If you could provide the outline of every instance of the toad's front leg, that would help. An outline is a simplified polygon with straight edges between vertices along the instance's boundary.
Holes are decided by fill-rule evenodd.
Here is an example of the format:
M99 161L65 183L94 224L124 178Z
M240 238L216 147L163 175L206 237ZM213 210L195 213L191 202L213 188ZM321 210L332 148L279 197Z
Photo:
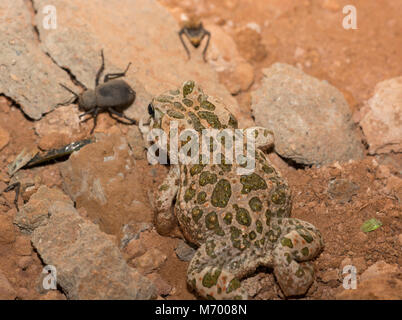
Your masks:
M155 212L154 222L157 230L160 234L165 235L171 233L178 224L176 219L174 213L173 203L175 199L179 189L179 168L176 164L176 166L171 166L170 170L167 176L164 180L159 186L157 191L155 192L154 197L151 201L153 205Z

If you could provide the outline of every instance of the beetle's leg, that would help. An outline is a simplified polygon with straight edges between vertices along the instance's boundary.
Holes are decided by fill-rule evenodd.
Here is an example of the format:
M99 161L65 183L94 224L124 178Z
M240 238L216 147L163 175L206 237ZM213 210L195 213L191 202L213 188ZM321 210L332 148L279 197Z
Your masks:
M17 209L17 211L19 211L18 202L19 192L20 194L21 183L19 182L15 182L17 183L10 184L7 188L2 191L4 192L8 192L15 189L15 196L14 203Z
M104 57L103 50L102 48L101 53L102 62L101 66L96 75L95 85L95 89L99 84L99 80L101 75L104 70Z
M97 117L99 112L99 108L97 107L96 107L93 113L94 124L92 129L91 130L90 134L92 134L93 133L95 128L96 128L97 122Z
M189 50L185 43L184 39L183 38L183 34L185 34L186 36L185 30L183 27L179 32L179 37L184 48L188 56L188 59L192 58L191 57L190 51Z
M131 64L131 61L127 66L124 72L120 73L112 73L105 75L104 80L105 83L109 81L109 80L116 79L122 77L124 77L126 74Z
M90 114L93 116L95 109L95 108L92 109L80 115L79 116L80 120L83 116ZM91 117L85 120L84 121L84 122L91 118Z
M137 123L137 121L128 117L122 113L117 112L117 111L112 108L108 108L108 111L111 117L119 122L120 122L124 124L132 125ZM130 121L130 123L128 123L124 122L117 118L113 117L113 115L115 115Z
M96 107L92 109L80 115L79 114L79 118L81 118L86 115L92 115L81 122L86 122L92 118L94 119L94 125L90 133L91 134L92 134L97 124L97 117L99 113L100 110L99 107Z
M209 31L205 30L204 29L204 33L201 39L201 42L206 35L208 37L206 45L203 51L203 58L204 62L207 62L206 57L206 52L208 48L211 36L211 33Z

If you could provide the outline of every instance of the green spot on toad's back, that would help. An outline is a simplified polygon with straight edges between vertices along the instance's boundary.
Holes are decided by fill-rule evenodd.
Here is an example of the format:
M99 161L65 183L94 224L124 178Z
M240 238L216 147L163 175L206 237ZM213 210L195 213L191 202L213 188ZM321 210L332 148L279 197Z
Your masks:
M309 231L308 231L304 229L296 229L296 230L301 237L308 243L312 243L314 239L313 238Z
M195 165L190 168L190 172L191 176L193 176L200 173L204 169L205 165L197 164Z
M271 167L267 165L263 165L263 166L262 168L265 173L270 174L274 173L274 169Z
M237 228L232 226L230 229L231 233L231 240L234 240L240 237L241 233L241 231Z
M202 284L204 287L211 288L211 287L216 285L220 274L221 274L221 270L219 269L218 269L213 272L209 272L204 275L202 282Z
M204 186L208 184L215 184L217 180L217 175L213 173L211 173L207 171L203 171L200 176L199 180L199 184L202 186Z
M188 188L185 192L184 196L184 200L187 202L191 200L195 195L196 191L190 187L191 188Z
M259 220L257 220L256 223L256 230L258 233L262 233L263 229L263 226L261 221Z
M160 186L159 191L165 191L169 189L169 185L165 184L164 184Z
M167 112L168 115L174 118L179 119L184 119L184 114L181 113L177 111L173 110L170 110L170 108Z
M172 103L174 99L173 97L166 95L162 95L158 96L156 100L162 103Z
M198 204L202 204L206 202L207 194L206 192L202 191L199 194L198 192L197 198L197 202Z
M193 208L191 213L192 213L193 220L197 223L198 223L199 219L202 217L203 211L197 206Z
M229 225L232 223L233 216L232 213L229 212L225 214L224 219L223 219L226 224Z
M208 229L211 230L215 229L219 227L219 223L218 218L216 212L210 212L205 218L205 224Z
M175 96L176 96L180 94L180 90L178 89L176 90L170 90L169 93Z
M250 199L249 204L250 207L252 211L257 212L262 210L262 203L258 197L254 197Z
M239 224L246 226L250 226L251 224L251 218L249 213L246 209L242 208L237 205L233 205L233 206L236 211L236 219Z
M205 244L205 248L207 255L213 258L217 258L216 257L215 251L216 245L214 240L207 240Z
M215 109L215 105L214 105L208 101L202 101L200 105L201 107L202 108L210 111L214 111Z
M309 254L309 249L306 247L304 247L301 251L301 252L303 255L304 256L308 256Z
M231 187L230 182L224 179L221 179L216 185L214 189L211 197L211 201L212 205L216 207L224 208L226 207L228 203L232 193L231 191Z
M189 99L185 98L181 101L188 107L192 107L193 105L193 101Z
M364 222L362 226L361 225L361 230L364 232L370 232L375 230L382 226L382 222L374 218L373 218Z
M235 278L231 280L228 287L226 291L228 292L226 293L229 293L239 288L240 288L241 284L241 282L236 278Z
M233 128L236 129L238 128L238 122L236 118L231 114L230 113L229 119L228 126Z
M190 80L186 82L183 87L183 96L185 97L191 93L192 93L193 90L195 85L194 81Z
M185 109L184 106L179 102L174 102L173 105L181 111L184 111L182 112L186 111L186 107Z
M241 176L240 181L243 186L241 193L244 194L250 193L252 191L267 189L267 185L264 179L263 179L258 175L254 173L253 173L249 175L245 175Z
M282 237L281 244L284 246L291 248L293 248L293 244L291 240L291 239L284 237L283 239Z
M197 99L199 103L208 99L208 96L206 94L202 93L198 96L198 97Z
M272 202L279 205L280 204L284 204L286 201L286 193L283 187L278 187L272 195L271 198Z
M257 236L255 232L253 231L252 230L249 234L249 236L250 240L254 240L256 237Z
M220 122L218 117L214 113L207 111L200 111L199 110L198 115L201 119L205 119L212 128L217 129L221 129L222 126Z
M271 217L273 216L272 211L269 209L267 209L265 213L266 219L266 225L269 226L271 221Z
M201 131L206 128L201 124L200 120L196 115L195 113L191 112L189 112L188 115L190 118L191 119L194 130L198 131L196 132L201 132Z

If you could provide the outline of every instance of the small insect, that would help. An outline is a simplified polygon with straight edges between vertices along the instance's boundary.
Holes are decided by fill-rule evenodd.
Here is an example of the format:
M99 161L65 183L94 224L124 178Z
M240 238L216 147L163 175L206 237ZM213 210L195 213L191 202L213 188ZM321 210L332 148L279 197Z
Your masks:
M0 191L0 196L3 192L5 193L11 191L15 189L15 193L14 204L17 210L18 211L19 211L18 202L18 200L20 192L21 186L21 182L16 182L9 185L1 192Z
M83 121L85 122L92 118L94 119L94 125L91 131L91 135L96 127L98 114L102 112L108 112L111 117L117 121L129 125L136 124L136 120L130 118L124 115L123 111L133 103L136 97L135 91L123 80L116 78L124 77L130 66L131 62L127 65L126 71L119 73L110 73L105 75L103 84L99 84L100 77L104 70L104 55L102 49L101 53L102 63L100 68L97 73L95 81L95 89L87 89L79 95L64 85L60 83L61 86L73 94L74 95L74 99L60 105L66 105L78 101L79 109L86 111L79 116L80 119L86 115L90 115L91 116ZM121 120L115 116L126 119L129 123Z
M183 39L183 35L185 35L193 46L194 48L198 48L206 35L208 37L207 42L203 51L203 58L206 63L206 52L208 48L211 36L210 32L204 29L202 22L201 22L195 18L190 18L189 20L185 21L183 26L179 32L179 36L182 43L188 55L189 59L191 58L190 52Z

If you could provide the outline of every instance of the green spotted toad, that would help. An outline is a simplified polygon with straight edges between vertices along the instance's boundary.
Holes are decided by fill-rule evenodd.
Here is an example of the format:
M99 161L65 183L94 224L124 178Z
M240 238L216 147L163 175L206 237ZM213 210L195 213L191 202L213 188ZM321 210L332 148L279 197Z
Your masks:
M314 280L314 270L311 261L324 246L320 232L310 223L297 219L289 218L291 209L291 197L288 185L262 151L273 144L273 134L263 127L253 127L256 147L254 172L247 174L238 174L238 165L234 160L232 164L203 164L171 164L169 173L158 189L154 200L155 222L158 231L163 234L169 233L177 222L188 241L199 246L189 265L187 273L187 283L201 297L219 299L249 299L248 295L242 285L242 280L253 273L257 267L262 266L273 268L276 279L285 295L289 296L304 295ZM149 129L156 128L169 132L171 120L178 122L178 131L189 128L201 133L203 129L236 129L238 125L236 119L220 101L204 93L197 83L188 80L179 89L169 91L153 99L148 108L151 115Z

